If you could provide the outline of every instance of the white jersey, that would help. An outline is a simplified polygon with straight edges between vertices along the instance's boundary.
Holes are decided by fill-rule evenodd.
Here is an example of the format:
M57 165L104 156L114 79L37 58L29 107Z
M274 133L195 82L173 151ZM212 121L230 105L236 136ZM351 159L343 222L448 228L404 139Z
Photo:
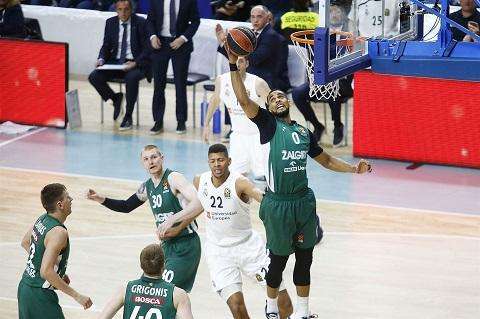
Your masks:
M245 114L236 97L232 86L230 73L227 73L220 75L221 81L220 98L225 104L231 117L232 131L242 134L259 134L258 128ZM253 74L246 73L246 77L244 82L247 93L250 99L257 102L259 98L256 88L257 79L261 79Z
M236 180L242 175L230 171L230 175L224 183L217 188L213 185L211 171L203 173L200 177L197 195L202 205L205 212L207 241L215 245L225 247L236 245L247 240L252 235L252 228L249 207L249 203L245 203L238 197L235 186Z
M382 16L382 1L370 0L357 0L357 22L359 35L365 37L371 37L376 38L381 37L383 25L385 25L384 34L384 38L392 37L399 34L399 15L400 9L398 0L385 0L384 22ZM353 19L353 9L350 13L350 19Z

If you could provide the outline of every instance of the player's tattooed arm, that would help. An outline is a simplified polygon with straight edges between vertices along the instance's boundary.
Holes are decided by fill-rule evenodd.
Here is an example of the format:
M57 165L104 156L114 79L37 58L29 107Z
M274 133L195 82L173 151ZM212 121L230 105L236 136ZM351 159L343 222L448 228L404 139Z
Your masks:
M262 201L264 193L260 189L256 188L254 184L247 178L242 176L237 179L235 183L235 186L238 197L242 199L244 202L248 202L250 198L252 198L258 202L260 203Z
M201 213L203 209L199 200L195 189L193 185L181 174L177 172L173 172L168 176L168 181L174 194L178 197L178 192L186 201L186 203L181 211L177 213L172 215L166 220L158 227L157 233L159 237L163 237L168 229L169 229L176 223L184 220L193 218L192 221L196 217ZM187 226L188 224L184 225Z
M28 253L30 249L31 240L31 236L33 228L33 226L31 226L27 232L24 235L21 242L21 245Z
M118 288L114 295L112 296L102 310L98 318L101 319L109 319L113 318L120 308L124 305L124 300L125 296L126 286L121 286L123 287Z
M334 157L327 153L328 152L323 151L323 152L314 158L314 160L324 167L330 170L338 172L355 173L362 174L368 172L370 173L372 170L371 164L367 161L363 159L359 161L357 165L352 165L338 158Z
M142 183L135 194L131 195L127 200L120 200L108 198L99 194L93 189L89 189L86 195L87 199L93 200L114 211L124 213L129 213L143 204L147 200L147 196L146 192L145 183Z

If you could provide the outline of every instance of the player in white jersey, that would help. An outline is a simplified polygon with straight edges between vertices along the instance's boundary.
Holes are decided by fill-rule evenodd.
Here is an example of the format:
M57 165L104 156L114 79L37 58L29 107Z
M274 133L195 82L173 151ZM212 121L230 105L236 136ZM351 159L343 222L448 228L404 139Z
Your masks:
M242 273L251 278L266 289L265 276L268 270L270 260L267 253L265 242L259 234L252 229L249 208L249 203L252 198L260 203L263 197L262 191L257 188L245 177L238 173L228 170L231 162L226 146L222 144L215 144L209 147L208 153L209 171L195 177L193 183L197 190L197 195L204 209L206 220L205 226L207 239L205 246L207 261L214 290L226 301L234 318L244 319L249 318L242 292ZM280 317L284 319L288 318L293 311L292 303L286 289L281 285L278 302ZM172 216L164 223L173 224L181 220L191 220L198 214Z
M399 34L399 15L400 13L399 0L384 0L385 6L384 15L382 15L382 1L378 0L357 0L357 22L359 35L363 37L381 38L383 25L384 25L384 33L383 38L389 38ZM353 21L353 9L350 13L350 17Z
M230 154L232 159L231 170L245 175L252 171L254 178L259 178L265 176L261 158L260 158L261 151L261 147L258 128L246 116L240 105L239 105L231 84L230 73L228 72L217 77L215 84L215 90L210 100L205 122L209 123L215 110L221 102L225 103L231 118L232 128L232 133L230 137ZM246 72L248 65L248 61L244 58L238 58L237 65L250 98L255 101L266 98L270 90L268 84L261 78L257 76ZM203 133L203 139L208 143L210 129L209 125L206 124Z

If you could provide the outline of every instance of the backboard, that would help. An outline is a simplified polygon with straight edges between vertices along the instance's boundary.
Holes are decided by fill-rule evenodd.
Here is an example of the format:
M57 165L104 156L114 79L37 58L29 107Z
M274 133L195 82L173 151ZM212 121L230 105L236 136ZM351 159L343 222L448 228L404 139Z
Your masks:
M321 0L318 2L319 26L315 33L315 49L314 53L315 75L315 84L324 84L335 80L359 70L370 66L370 61L367 43L371 40L399 40L414 39L418 32L418 21L412 13L416 10L416 6L409 1L395 0ZM353 47L347 52L335 47L340 39L353 37ZM342 34L334 33L342 30Z

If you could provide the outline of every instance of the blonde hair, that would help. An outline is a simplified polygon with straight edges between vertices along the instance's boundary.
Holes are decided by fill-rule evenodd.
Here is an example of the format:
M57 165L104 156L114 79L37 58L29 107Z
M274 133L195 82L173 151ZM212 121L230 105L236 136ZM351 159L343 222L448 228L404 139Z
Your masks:
M162 155L162 153L159 148L155 145L151 144L144 146L141 152L141 156L142 155L144 151L157 150L160 155Z

